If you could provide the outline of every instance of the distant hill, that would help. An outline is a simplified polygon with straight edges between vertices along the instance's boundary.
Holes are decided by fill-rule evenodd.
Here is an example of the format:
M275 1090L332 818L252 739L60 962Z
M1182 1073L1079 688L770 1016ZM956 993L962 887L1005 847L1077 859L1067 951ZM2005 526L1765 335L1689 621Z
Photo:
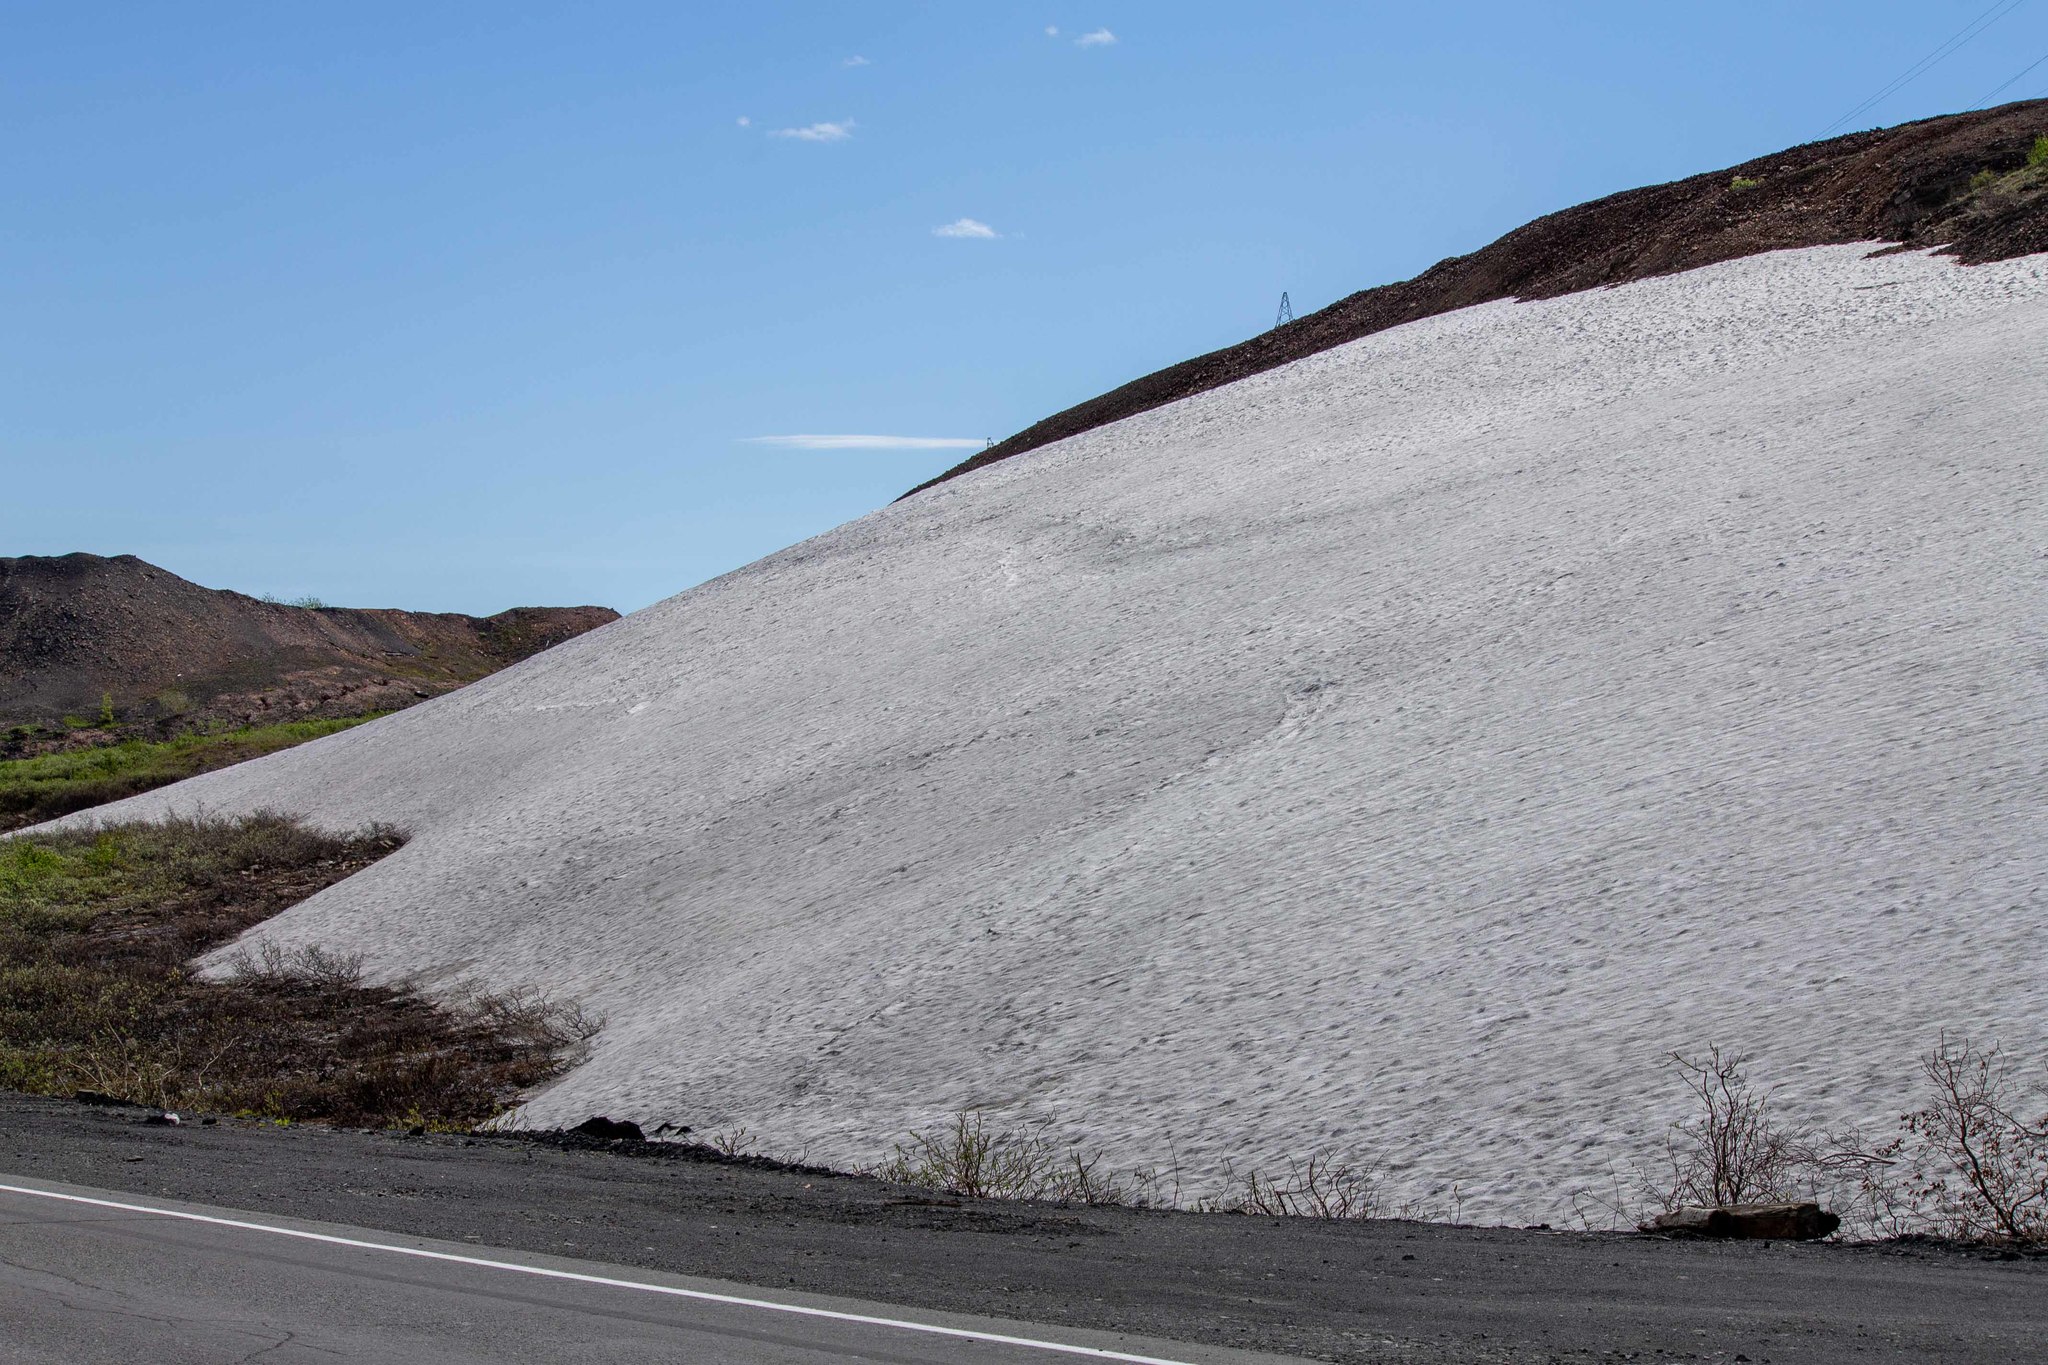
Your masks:
M112 728L127 734L353 715L395 709L455 688L619 617L604 607L518 607L491 616L288 605L200 586L133 556L72 555L0 557L0 732L35 726L40 731ZM115 726L99 725L110 712Z

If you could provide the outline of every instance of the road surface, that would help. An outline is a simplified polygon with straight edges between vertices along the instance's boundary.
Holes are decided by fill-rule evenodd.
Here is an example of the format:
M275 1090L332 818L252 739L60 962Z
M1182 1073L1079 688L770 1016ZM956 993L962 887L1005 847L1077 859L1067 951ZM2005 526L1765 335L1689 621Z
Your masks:
M949 1313L1143 1337L1370 1365L1543 1365L1626 1359L1791 1365L2048 1365L2048 1259L1928 1245L1692 1244L1616 1233L1460 1227L1394 1221L1342 1223L963 1201L870 1180L711 1162L663 1144L565 1145L509 1136L420 1136L237 1122L162 1128L140 1122L144 1114L0 1093L0 1174L109 1190L400 1234L762 1287L749 1293L818 1295L894 1305L890 1313Z
M0 1179L0 1360L31 1365L134 1361L179 1365L225 1362L403 1361L411 1365L473 1365L716 1360L741 1365L816 1365L840 1361L1049 1365L1095 1362L1129 1365L1259 1365L1279 1357L797 1295L603 1264L414 1238L8 1177Z

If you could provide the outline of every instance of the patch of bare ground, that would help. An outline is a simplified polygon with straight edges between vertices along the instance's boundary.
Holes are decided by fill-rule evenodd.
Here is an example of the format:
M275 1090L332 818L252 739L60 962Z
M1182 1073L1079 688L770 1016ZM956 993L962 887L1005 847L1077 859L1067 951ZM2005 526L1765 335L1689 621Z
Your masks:
M1509 299L1541 299L1678 272L1775 250L1860 242L1892 242L1903 248L1942 248L1969 265L2048 251L2048 175L2028 174L2030 151L2048 130L2048 100L2034 100L1834 138L1668 184L1627 191L1540 218L1474 253L1444 260L1414 279L1366 290L1241 343L1165 368L1042 420L912 490L906 497L975 469L1411 321L1485 303Z
M401 847L402 835L382 826L338 838L277 814L234 819L191 819L22 836L0 842L0 1087L48 1095L88 1092L161 1108L352 1125L468 1129L487 1120L573 1062L596 1027L577 1011L536 995L471 992L432 998L404 986L368 984L353 960L315 952L247 956L222 979L201 979L191 968L195 957Z

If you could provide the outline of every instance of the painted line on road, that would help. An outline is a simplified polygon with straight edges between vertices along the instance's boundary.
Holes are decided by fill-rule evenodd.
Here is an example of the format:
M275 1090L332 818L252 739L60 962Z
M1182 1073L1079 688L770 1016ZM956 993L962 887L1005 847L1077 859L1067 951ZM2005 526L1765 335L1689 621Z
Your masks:
M257 1232L309 1241L607 1287L627 1289L685 1299L1010 1346L1138 1365L1186 1365L1190 1362L989 1332L944 1326L643 1282L324 1234L260 1223L0 1183L1 1192Z

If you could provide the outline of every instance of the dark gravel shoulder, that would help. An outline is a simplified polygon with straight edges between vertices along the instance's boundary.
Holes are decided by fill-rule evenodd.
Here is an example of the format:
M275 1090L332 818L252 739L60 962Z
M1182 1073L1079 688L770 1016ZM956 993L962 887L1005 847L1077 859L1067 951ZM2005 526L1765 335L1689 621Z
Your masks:
M1523 1362L1603 1360L2048 1362L2048 1262L1945 1247L1682 1243L1626 1235L1463 1228L1398 1222L1348 1224L967 1202L865 1180L606 1144L502 1137L421 1136L237 1123L147 1127L141 1113L0 1093L0 1178L11 1174L315 1220L948 1311L969 1312L1348 1361Z
M2035 138L2048 134L2048 100L2033 100L1833 138L1678 181L1616 194L1540 218L1473 253L1444 260L1414 279L1366 290L1239 344L1168 367L1044 419L913 489L906 497L975 469L1407 322L1503 299L1541 299L1690 269L1773 250L1870 241L1943 248L1970 264L2048 251L2048 174L2022 174Z

